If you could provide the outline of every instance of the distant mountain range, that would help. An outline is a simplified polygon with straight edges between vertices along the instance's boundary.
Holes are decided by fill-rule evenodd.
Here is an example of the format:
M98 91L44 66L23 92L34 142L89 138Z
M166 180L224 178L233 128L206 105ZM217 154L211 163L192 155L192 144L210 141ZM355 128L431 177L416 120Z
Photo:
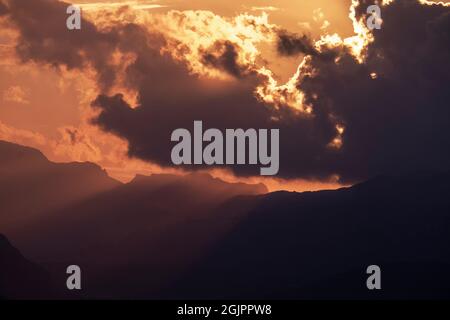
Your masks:
M112 179L98 166L84 163L58 164L49 162L39 151L5 142L0 142L0 229L22 253L18 252L4 236L0 237L0 297L9 298L147 298L214 298L365 299L450 298L449 251L450 173L416 173L406 176L380 176L352 187L338 190L300 193L284 192L268 193L264 185L231 184L204 174L138 176L128 184L122 184ZM71 264L80 265L83 276L83 290L79 292L65 292L65 268ZM373 264L380 265L382 272L382 291L369 291L366 287L366 267ZM35 280L25 281L28 276Z
M121 184L109 177L106 172L96 165L91 163L53 163L47 160L43 154L37 150L2 141L0 141L0 225L8 230L17 228L24 224L36 223L45 214L51 211L68 206L94 194L113 189Z
M244 221L238 225L203 258L192 271L167 292L169 297L210 298L333 299L363 299L450 298L450 227L450 174L423 174L406 177L382 176L346 189L331 191L296 193L280 192L269 194L259 199ZM382 271L382 291L369 291L366 286L366 268L370 265L379 265Z
M52 279L49 273L39 266L29 261L21 255L21 253L14 247L11 244L5 236L0 235L0 298L19 299L40 299L56 297L52 291L53 284Z

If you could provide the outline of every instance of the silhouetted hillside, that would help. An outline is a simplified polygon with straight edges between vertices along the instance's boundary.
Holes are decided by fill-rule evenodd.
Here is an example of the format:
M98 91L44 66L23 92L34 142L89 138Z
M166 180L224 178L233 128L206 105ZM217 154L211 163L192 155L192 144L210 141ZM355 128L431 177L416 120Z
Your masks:
M220 210L221 204L238 195L253 196L267 191L263 185L233 184L227 183L204 174L191 174L186 176L162 175L154 175L149 177L139 176L128 184L123 185L108 192L105 192L41 219L39 225L39 235L34 227L25 228L14 235L23 250L36 261L55 267L75 261L85 267L85 274L92 274L94 290L85 294L106 297L128 296L135 297L154 295L156 290L164 285L185 267L189 265L213 243L231 228L248 207L242 205L231 212ZM132 276L123 277L123 272ZM112 283L107 283L112 279L117 279Z
M48 161L40 151L7 142L0 141L0 224L3 232L16 228L23 224L29 224L52 210L64 207L91 196L118 187L120 183L111 178L97 165L90 163L55 163Z
M142 192L140 183L151 184L152 179L136 181L87 203L58 215L76 218L60 225L46 224L39 242L41 258L47 256L63 261L76 257L92 277L90 289L85 292L87 297L134 298L290 298L298 299L333 298L381 299L400 298L449 298L450 278L446 273L450 264L449 239L449 225L450 199L447 174L422 174L412 176L380 177L350 188L332 191L297 193L279 192L266 195L234 197L214 208L193 202L187 197L185 188L160 186L149 193ZM369 291L366 287L366 267L374 263L382 268L382 291ZM156 180L172 177L155 176Z
M204 173L194 173L181 176L168 174L156 174L149 176L138 175L131 181L130 185L140 185L141 187L145 187L146 191L153 191L157 189L168 188L176 188L179 190L191 190L193 197L199 197L199 193L206 194L212 196L217 200L229 198L236 195L254 195L267 193L268 191L265 185L261 184L233 183L226 182L218 178L214 178L208 174Z
M42 268L24 258L18 250L14 248L5 236L0 234L0 296L9 299L41 299L54 297L56 296L52 288L52 280L49 274Z
M179 283L168 291L168 297L189 298L363 298L450 298L450 276L448 272L450 265L450 201L449 174L417 174L412 176L380 177L350 188L333 191L298 193L277 192L263 197L245 220L211 250L189 275L181 278ZM382 291L369 291L366 287L366 268L371 264L380 265L382 272Z
M277 298L309 299L324 298L382 298L450 298L449 251L450 174L416 174L397 176L381 176L351 187L338 190L300 193L280 192L265 194L266 190L263 185L232 184L198 173L183 176L167 175L138 176L129 184L117 184L96 166L85 164L51 164L36 150L4 144L0 159L14 170L4 170L0 176L4 192L10 192L9 196L1 195L11 210L2 212L1 231L9 227L3 222L16 221L18 213L23 212L25 223L10 229L8 235L24 255L48 270L60 287L64 285L65 267L77 263L82 269L84 289L80 292L65 292L58 297L69 298ZM19 259L25 265L19 253L3 244L8 254L2 256L0 268L8 267L34 277L37 267L15 267ZM369 291L366 287L366 268L374 263L382 269L382 291ZM19 280L16 292L6 294L0 291L0 297L41 297L41 293L22 285L22 280L11 277L7 285ZM92 179L102 181L77 200L64 198L73 186L91 188ZM58 193L64 206L50 209L43 204ZM39 219L30 220L28 208L34 204L40 204Z
M136 295L136 289L143 290L148 295L196 257L213 241L232 226L234 217L238 216L246 207L239 208L231 213L215 212L224 202L238 195L255 195L267 192L266 186L260 184L228 183L205 174L196 173L183 176L167 175L138 176L130 183L121 185L110 179L98 167L88 164L52 164L37 150L4 143L3 156L5 167L12 168L0 175L0 180L8 191L10 198L0 204L9 210L2 211L4 224L0 228L9 235L27 256L45 266L59 277L63 274L65 267L75 262L85 267L83 271L87 277L91 276L94 289L85 291L87 296L99 295L103 297L131 294ZM134 284L122 283L118 280L116 285L107 284L104 290L102 277L107 277L106 282L113 278L120 279L120 272L129 272L136 276ZM66 195L65 191L76 190L76 184L83 196ZM148 286L141 286L142 281L147 281ZM128 292L126 286L132 286ZM150 271L153 276L148 278Z

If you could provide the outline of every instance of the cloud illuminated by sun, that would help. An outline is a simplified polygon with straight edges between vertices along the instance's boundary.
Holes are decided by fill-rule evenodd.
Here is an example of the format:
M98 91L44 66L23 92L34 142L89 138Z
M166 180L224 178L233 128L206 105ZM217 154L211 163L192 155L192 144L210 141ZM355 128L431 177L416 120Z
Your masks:
M111 10L119 8L126 7L133 10L146 10L162 8L166 7L166 5L155 4L154 1L124 1L120 2L111 2L77 3L73 3L80 7L85 11Z

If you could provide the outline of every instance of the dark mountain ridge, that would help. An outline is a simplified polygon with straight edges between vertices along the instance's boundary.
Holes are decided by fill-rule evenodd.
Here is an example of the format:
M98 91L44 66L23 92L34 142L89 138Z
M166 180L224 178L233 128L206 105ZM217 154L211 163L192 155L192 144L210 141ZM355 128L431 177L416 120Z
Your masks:
M352 298L361 299L450 298L450 277L447 271L450 264L450 250L448 246L450 239L450 173L420 173L407 176L381 176L349 188L332 191L308 192L303 193L277 192L261 197L258 203L232 232L212 249L196 267L176 285L168 291L168 297L187 298L256 298L295 299L328 298L339 299ZM379 265L383 272L383 291L369 291L366 287L366 268L370 265Z
M21 253L14 247L4 235L0 234L0 296L9 299L44 299L57 297L56 292L53 288L53 281L49 273L41 267L23 257Z
M265 186L240 183L228 183L202 173L195 173L182 176L164 174L148 176L138 176L129 183L121 184L109 178L98 166L90 164L55 164L50 162L39 152L33 149L4 143L5 148L1 149L4 160L4 174L0 174L5 201L0 202L3 214L0 231L5 232L21 249L28 257L58 274L64 273L64 266L76 262L85 267L86 274L103 275L106 267L111 275L129 265L133 268L142 265L160 274L150 280L152 288L168 270L177 269L188 263L208 244L230 227L229 219L240 212L239 210L225 218L225 223L213 213L221 204L238 195L255 195L268 192ZM64 190L71 191L78 183L83 193L81 197L67 199ZM89 189L90 179L99 179L101 188ZM108 296L108 292L94 290L95 294ZM157 266L152 260L156 255L159 261ZM55 202L54 198L58 199L58 206L47 204ZM18 161L5 161L17 158ZM52 184L55 179L58 183Z
M3 227L4 232L18 228L23 224L28 224L39 219L44 215L50 212L75 203L93 195L113 189L119 186L119 182L111 178L98 166L92 163L51 163L39 150L14 144L8 142L0 141L0 223Z
M28 223L10 230L5 225L11 212L28 214L26 210L4 211L5 203L0 201L2 212L0 228L28 258L49 270L52 278L64 283L65 267L75 263L82 267L85 283L81 298L207 298L344 299L350 298L365 299L450 298L450 277L447 271L450 264L450 202L449 173L416 173L380 176L354 186L331 191L307 192L278 192L266 194L262 185L230 184L205 174L138 176L128 184L112 183L97 166L83 181L68 165L62 165L64 178L59 187L70 189L74 180L82 187L94 174L102 180L101 187L78 200L39 215L39 220L24 218ZM25 207L47 201L41 189L46 189L45 180L28 178L30 169L33 177L52 177L57 170L37 152L22 149L8 146L13 154L8 156L3 148L0 158L6 163L17 156L19 165L10 164L17 171L11 177L26 177L16 182L11 178L16 204ZM382 269L382 291L369 291L366 287L366 268L374 263ZM0 291L3 297L42 296L23 286L23 292ZM7 255L1 260L0 269L17 259L18 253L5 244ZM7 173L0 176L0 181L6 181ZM74 297L65 292L64 298ZM9 189L2 184L2 191Z

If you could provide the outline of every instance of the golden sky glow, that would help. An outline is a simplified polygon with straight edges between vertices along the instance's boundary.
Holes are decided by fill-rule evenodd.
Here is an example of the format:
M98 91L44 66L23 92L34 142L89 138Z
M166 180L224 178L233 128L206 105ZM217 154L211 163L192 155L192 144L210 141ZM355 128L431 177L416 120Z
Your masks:
M219 1L215 0L131 1L86 1L76 1L84 10L85 17L101 28L128 21L150 28L158 28L169 40L163 49L173 57L188 64L192 73L204 78L218 78L228 81L234 81L222 72L205 67L194 49L186 55L183 46L199 49L213 45L217 39L229 39L240 47L238 62L250 71L269 77L268 84L257 88L254 95L276 109L279 103L287 104L307 117L314 110L304 102L302 93L295 88L297 80L312 71L305 67L308 57L278 57L273 47L274 31L280 28L297 33L308 33L314 38L316 49L320 51L322 46L346 46L361 62L364 58L364 48L371 42L371 35L365 26L354 18L354 10L350 0L340 1L333 0L297 1L288 0L268 1L259 0ZM110 175L123 181L130 180L136 173L147 174L163 172L160 167L139 160L126 157L127 143L119 138L104 132L88 122L94 113L89 104L98 94L93 75L88 71L84 72L63 70L33 63L24 64L18 61L14 53L17 34L11 28L1 28L0 36L0 138L41 149L52 161L92 161L107 169ZM255 178L255 182L264 181L271 191L282 189L301 191L340 187L332 179L328 182L296 180L288 182L283 180ZM339 148L346 142L341 139L346 126L337 123L335 140L330 141L330 147ZM120 79L115 86L121 90L132 105L137 93L121 84ZM126 68L134 57L117 53L116 61L111 62ZM236 178L216 170L215 175L231 180ZM176 172L173 168L163 171Z

